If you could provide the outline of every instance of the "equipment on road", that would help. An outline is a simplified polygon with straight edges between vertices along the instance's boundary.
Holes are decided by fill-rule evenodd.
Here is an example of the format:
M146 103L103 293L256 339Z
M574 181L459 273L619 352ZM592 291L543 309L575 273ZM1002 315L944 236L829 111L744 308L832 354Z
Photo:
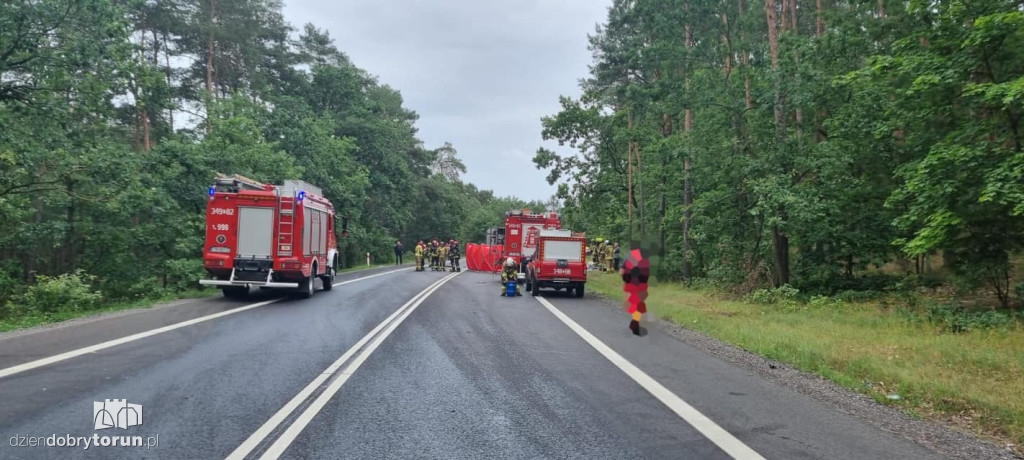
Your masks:
M200 284L220 287L226 297L237 298L246 296L250 287L295 289L300 296L307 298L313 295L317 277L322 281L323 290L331 290L339 260L335 230L335 210L330 201L323 197L320 188L298 180L286 180L283 185L264 184L239 175L226 176L218 173L216 181L209 189L206 217L206 240L202 265L213 279L199 279ZM343 217L342 236L347 235L347 218Z
M522 294L517 292L518 283L513 280L505 283L505 289L504 296L513 297Z
M541 288L554 288L558 290L564 289L568 292L575 292L576 297L583 297L585 284L587 280L586 239L585 235L580 233L574 233L568 230L540 230L535 251L530 257L527 268L526 290L536 297Z

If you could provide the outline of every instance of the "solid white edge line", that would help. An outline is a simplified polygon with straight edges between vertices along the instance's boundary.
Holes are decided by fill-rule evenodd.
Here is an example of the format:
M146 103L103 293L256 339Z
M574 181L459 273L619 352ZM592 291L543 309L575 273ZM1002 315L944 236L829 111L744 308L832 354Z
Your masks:
M280 409L255 431L225 459L229 460L242 460L248 455L261 443L318 388L336 372L346 362L369 341L397 317L401 315L406 308L433 288L446 280L442 278L419 292L368 333L315 378L293 398Z
M20 373L109 348L146 338L163 333L211 320L261 307L283 300L283 298L264 301L201 317L138 333L128 336L73 350L64 353L17 365L0 370L0 379ZM336 286L350 283L409 269L405 268L367 276L334 284Z
M605 357L689 424L733 458L747 460L765 460L762 456L673 393L668 389L620 355L558 309L546 299L542 297L534 297L548 310Z
M351 280L335 283L331 286L339 286L352 283L363 280L385 275L407 270L413 269L415 267L408 267L375 274L366 276Z
M444 278L438 283L433 286L413 304L403 312L402 316L390 324L387 329L379 334L369 346L360 353L344 370L306 410L302 412L276 441L261 455L260 460L276 460L282 455L295 439L341 388L366 359L374 352L403 321L414 312L416 308L445 283L462 272L457 272Z

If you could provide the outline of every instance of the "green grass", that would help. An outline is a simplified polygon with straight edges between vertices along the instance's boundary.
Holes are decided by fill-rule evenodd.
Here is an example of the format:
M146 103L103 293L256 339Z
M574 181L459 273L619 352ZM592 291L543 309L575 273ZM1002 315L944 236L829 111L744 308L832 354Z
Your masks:
M30 316L15 318L0 319L0 332L27 328L85 317L126 310L149 308L161 303L182 299L204 298L219 295L219 289L207 289L170 293L160 296L135 300L110 303L100 308L81 311L62 311L48 315Z
M867 394L882 404L895 404L913 416L926 419L943 420L981 435L1011 442L1019 449L1024 445L1024 328L1019 325L1004 331L980 330L959 334L943 332L927 323L908 321L906 316L887 311L875 303L844 303L825 308L807 307L787 308L730 300L713 292L690 290L678 284L650 283L647 303L650 313L766 357L790 364L804 371L818 374L848 388ZM614 275L591 275L588 288L613 299L623 299L622 281ZM889 401L886 394L900 394L900 402Z
M208 288L166 294L149 298L109 303L100 308L80 311L64 311L48 315L28 316L13 318L0 318L0 332L29 328L49 324L80 318L127 310L150 308L159 304L177 300L212 297L220 295L220 289ZM342 269L338 273L356 272L373 268L390 266L394 264L382 263L372 265L368 268L364 265ZM412 267L408 263L405 267Z

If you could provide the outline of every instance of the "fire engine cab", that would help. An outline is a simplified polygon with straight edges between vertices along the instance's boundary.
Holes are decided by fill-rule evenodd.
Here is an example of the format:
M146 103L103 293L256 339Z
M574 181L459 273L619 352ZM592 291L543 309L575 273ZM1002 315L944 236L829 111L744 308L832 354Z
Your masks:
M561 225L560 216L557 212L537 213L532 213L527 209L522 210L506 211L504 239L504 257L511 257L519 265L518 276L520 282L526 281L526 257L534 253L537 247L537 241L541 231L551 229L559 229Z
M286 180L283 185L264 184L238 175L228 176L220 175L209 189L206 217L206 238L203 260L204 267L213 279L199 280L200 284L220 287L227 298L239 298L247 295L250 287L294 289L300 296L307 298L314 294L316 279L320 279L324 290L330 290L339 263L335 232L335 211L330 201L324 198L320 188L298 180Z
M576 297L582 297L587 279L586 252L586 239L585 235L565 230L540 230L537 239L536 249L529 259L527 270L526 290L537 296L541 288L554 288L558 290L564 289L568 292L575 292Z

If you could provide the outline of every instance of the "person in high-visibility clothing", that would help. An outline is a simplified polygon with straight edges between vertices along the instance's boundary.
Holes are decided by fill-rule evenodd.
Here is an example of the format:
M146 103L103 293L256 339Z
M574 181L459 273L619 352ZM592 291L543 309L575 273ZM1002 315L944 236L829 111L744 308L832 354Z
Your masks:
M610 241L605 247L604 259L606 271L613 272L613 267L614 249L613 245Z
M424 271L424 244L422 240L420 240L415 247L416 271Z
M437 255L437 244L436 240L431 242L427 243L426 248L426 252L428 260L431 270L435 270Z
M506 296L506 284L511 281L516 281L516 296L522 296L520 288L518 284L518 268L513 258L509 257L505 262L501 275L502 284L501 287L501 296Z
M438 270L444 271L447 265L448 247L446 243L439 243L438 252Z

